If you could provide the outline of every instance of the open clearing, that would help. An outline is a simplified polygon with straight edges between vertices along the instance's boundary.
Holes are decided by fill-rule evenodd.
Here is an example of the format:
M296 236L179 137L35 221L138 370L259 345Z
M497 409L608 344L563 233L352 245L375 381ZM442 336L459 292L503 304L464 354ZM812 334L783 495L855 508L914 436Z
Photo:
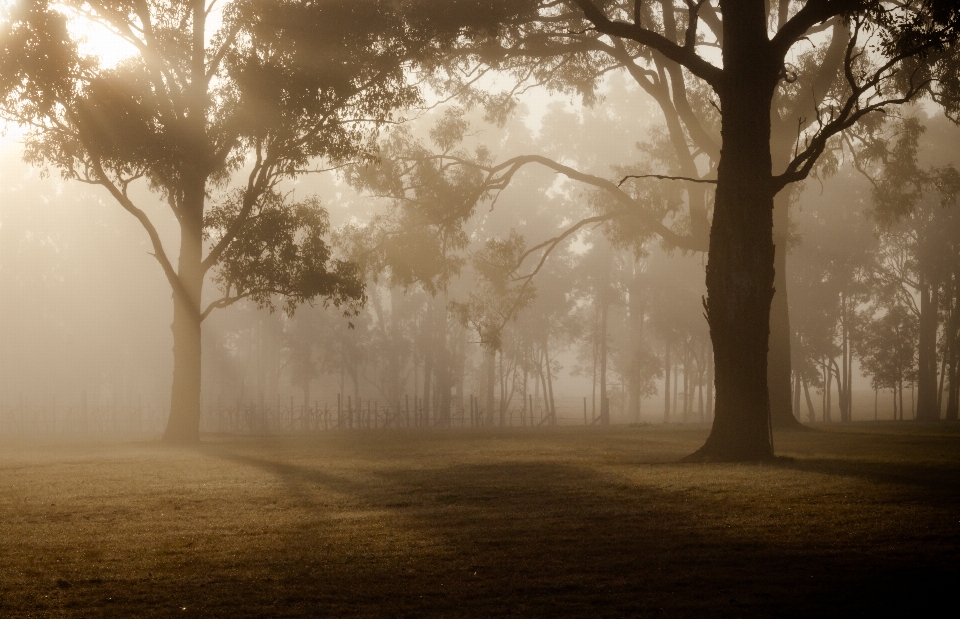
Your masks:
M780 461L770 465L676 464L706 438L706 428L559 428L521 431L349 432L270 438L213 437L196 450L177 450L150 443L0 445L0 617L412 617L859 616L902 609L913 614L946 597L953 616L960 563L960 425L865 424L775 436Z

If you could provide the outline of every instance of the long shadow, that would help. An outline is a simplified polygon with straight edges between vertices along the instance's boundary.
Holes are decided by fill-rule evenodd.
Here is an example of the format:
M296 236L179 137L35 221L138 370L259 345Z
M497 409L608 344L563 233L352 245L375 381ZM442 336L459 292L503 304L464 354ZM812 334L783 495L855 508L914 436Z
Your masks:
M942 504L945 499L960 502L960 464L948 463L880 462L861 461L838 458L800 458L780 457L773 465L782 468L828 475L856 478L874 483L900 486L906 489L915 490L916 498Z
M441 469L419 468L382 469L348 478L299 465L218 450L215 455L274 474L295 489L329 490L351 496L358 508L375 515L333 528L317 525L292 531L278 539L275 554L254 580L229 581L213 600L236 599L228 613L206 605L207 616L261 616L275 614L278 600L285 616L404 617L630 617L634 616L797 617L837 617L898 609L915 611L938 599L938 592L959 574L954 561L958 539L921 547L905 553L870 547L873 538L864 533L864 547L829 548L817 543L815 530L799 541L784 528L784 538L741 528L723 528L705 512L717 505L695 494L617 482L590 468L554 462L509 462L456 465ZM778 466L804 471L851 476L877 482L940 490L947 470L917 465L902 466L823 459L783 461ZM311 566L300 572L290 566Z

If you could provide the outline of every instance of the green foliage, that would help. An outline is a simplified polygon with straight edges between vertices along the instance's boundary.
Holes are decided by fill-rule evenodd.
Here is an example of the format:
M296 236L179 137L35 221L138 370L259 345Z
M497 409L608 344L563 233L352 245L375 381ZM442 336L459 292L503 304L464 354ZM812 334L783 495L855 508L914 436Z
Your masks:
M336 306L349 305L354 314L364 299L362 278L356 264L332 258L330 249L324 240L329 228L328 215L315 197L293 203L277 192L273 191L262 196L253 214L244 221L241 231L223 254L214 279L225 299L234 300L249 298L262 308L274 311L274 295L284 296L284 310L292 315L298 305L319 297ZM206 238L216 243L237 220L242 209L243 191L235 191L209 211L205 221Z
M0 99L3 103L2 109L7 117L35 117L49 113L60 101L72 98L74 94L73 76L87 68L91 61L79 57L77 47L68 30L66 16L49 10L46 0L22 0L10 6L0 25Z
M513 230L506 239L489 239L482 250L475 254L471 262L478 277L478 284L466 302L451 302L450 307L463 325L473 328L478 335L482 346L494 350L501 350L501 332L507 323L516 319L519 311L533 302L537 294L530 280L519 281L513 276L526 248L525 240Z
M479 166L490 164L491 157L484 147L477 147L472 153L461 145L469 126L461 109L452 108L447 110L430 131L430 138L440 152L435 154L429 145L414 137L407 128L400 127L391 131L380 143L376 162L352 167L346 171L346 178L353 186L389 201L387 212L374 218L369 224L347 229L340 234L340 240L349 247L348 254L372 273L388 271L392 284L408 288L418 283L431 293L445 288L452 277L458 275L465 263L459 253L469 242L464 226L488 193L483 186L485 175Z
M909 217L915 212L926 193L932 191L938 192L941 206L954 204L960 192L960 174L952 164L924 169L919 165L918 158L921 137L926 130L920 120L914 117L905 119L894 126L896 140L889 149L883 145L866 154L876 160L879 168L879 177L874 184L874 215L883 226L888 228Z
M873 389L897 389L903 381L912 382L916 377L916 345L919 333L919 327L917 317L909 312L903 305L893 304L879 317L874 318L866 323L864 334L859 350L860 366L864 375L869 375Z

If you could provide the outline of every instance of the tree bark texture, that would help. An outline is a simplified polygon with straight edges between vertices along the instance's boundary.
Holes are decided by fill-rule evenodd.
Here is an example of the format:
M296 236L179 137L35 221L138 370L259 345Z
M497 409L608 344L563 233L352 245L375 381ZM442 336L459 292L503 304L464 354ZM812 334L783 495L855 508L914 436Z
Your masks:
M178 262L178 275L182 291L173 293L174 309L171 327L173 336L173 378L171 391L170 412L166 429L163 437L165 442L187 444L199 441L199 429L201 410L201 362L202 358L200 304L203 280L202 259L202 219L204 195L204 183L196 182L184 200L185 210L181 223L181 241Z
M722 113L722 146L706 276L708 321L714 348L716 380L716 413L711 433L703 447L689 457L693 460L752 461L772 459L769 392L767 381L767 361L771 305L774 289L773 197L769 109L779 70L758 52L767 46L766 20L763 0L721 1L726 42L723 53L725 79L719 94Z

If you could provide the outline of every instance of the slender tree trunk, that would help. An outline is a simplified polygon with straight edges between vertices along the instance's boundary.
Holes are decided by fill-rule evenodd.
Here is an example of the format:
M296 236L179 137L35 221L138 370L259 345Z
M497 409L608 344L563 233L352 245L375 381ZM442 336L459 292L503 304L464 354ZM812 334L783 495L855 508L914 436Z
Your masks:
M672 403L672 409L675 414L679 414L679 422L683 424L684 417L680 408L679 407L679 401L678 397L679 389L679 361L675 361L672 370L673 374L673 378L672 382L673 386Z
M448 323L447 300L445 296L437 309L437 317L435 338L437 353L437 386L438 390L437 415L439 424L443 427L449 427L451 420L451 412L453 381L453 369L451 349L451 345L448 339L449 332Z
M786 267L788 248L788 214L790 198L788 192L782 192L776 196L773 217L774 267L774 291L770 311L770 324L769 347L767 355L767 380L769 391L771 420L774 428L781 429L803 429L795 414L790 402L791 390L791 352L789 308L787 289ZM785 162L778 170L787 167Z
M799 413L801 401L800 402L801 390L801 379L799 373L796 373L794 382L793 405L794 417Z
M707 313L714 350L716 378L716 413L711 433L705 445L689 458L696 460L755 461L773 458L767 367L770 311L774 290L774 269L772 164L770 146L770 105L780 69L757 52L768 46L765 4L762 0L721 0L725 31L723 51L724 81L719 90L723 143L719 166L707 272Z
M808 413L808 419L810 423L814 423L816 420L814 406L811 397L809 393L809 389L808 384L806 380L802 380L803 388L805 399L807 405Z
M671 403L671 342L668 338L665 343L665 355L664 359L665 373L665 377L664 390L665 394L664 405L664 424L670 423Z
M495 398L496 350L489 346L483 346L484 356L485 398L484 405L486 409L485 421L485 425L489 427L493 425L495 417Z
M948 394L945 418L950 421L957 421L960 416L960 366L960 326L960 276L954 274L953 281L952 301L948 300L951 305L950 316L947 323L947 331L944 336L947 343L947 351L946 355L949 359L948 382L947 390Z
M548 350L548 341L545 336L543 344L544 355L545 359L545 370L547 383L545 396L548 398L549 408L549 423L553 425L557 424L556 412L554 394L552 379L552 373L550 365L550 358Z
M163 441L178 444L196 443L199 439L199 429L201 409L201 359L202 353L201 336L200 303L203 279L202 262L202 225L204 190L202 179L195 179L190 193L184 197L184 215L181 221L181 243L178 261L178 278L182 286L182 292L174 291L174 308L172 325L173 341L173 379L171 393L170 414Z
M946 350L941 357L940 369L938 375L937 400L936 407L939 415L943 409L943 394L945 389L946 371L948 360L948 355Z
M829 360L825 366L826 379L825 396L824 421L827 422L832 422L832 394L833 374L831 365L833 360Z
M640 301L640 269L635 261L633 268L633 277L629 293L630 343L629 374L628 378L629 392L628 418L634 422L640 422L640 416L642 379L640 362L642 353L643 323L644 317Z
M922 421L932 421L939 420L939 410L937 406L937 352L936 348L938 324L938 285L921 274L920 289L920 304L917 388L916 419Z
M427 323L425 337L424 365L423 376L421 423L425 427L429 427L431 422L431 400L433 393L433 380L435 372L435 341L433 307L433 297L428 302L426 315Z
M601 302L601 322L599 351L600 379L600 425L609 425L610 421L609 403L607 385L607 365L608 349L607 344L608 312L608 304L606 301L607 294L605 289L600 292Z
M851 421L851 416L849 408L849 378L848 374L849 354L849 333L848 329L849 325L848 316L846 295L841 292L841 319L842 341L841 353L842 357L842 368L837 368L842 370L842 378L838 378L838 388L840 413L842 422L847 422Z
M499 372L500 394L498 410L499 422L500 427L504 427L506 424L506 399L507 389L504 362L504 354L502 348L499 352Z

